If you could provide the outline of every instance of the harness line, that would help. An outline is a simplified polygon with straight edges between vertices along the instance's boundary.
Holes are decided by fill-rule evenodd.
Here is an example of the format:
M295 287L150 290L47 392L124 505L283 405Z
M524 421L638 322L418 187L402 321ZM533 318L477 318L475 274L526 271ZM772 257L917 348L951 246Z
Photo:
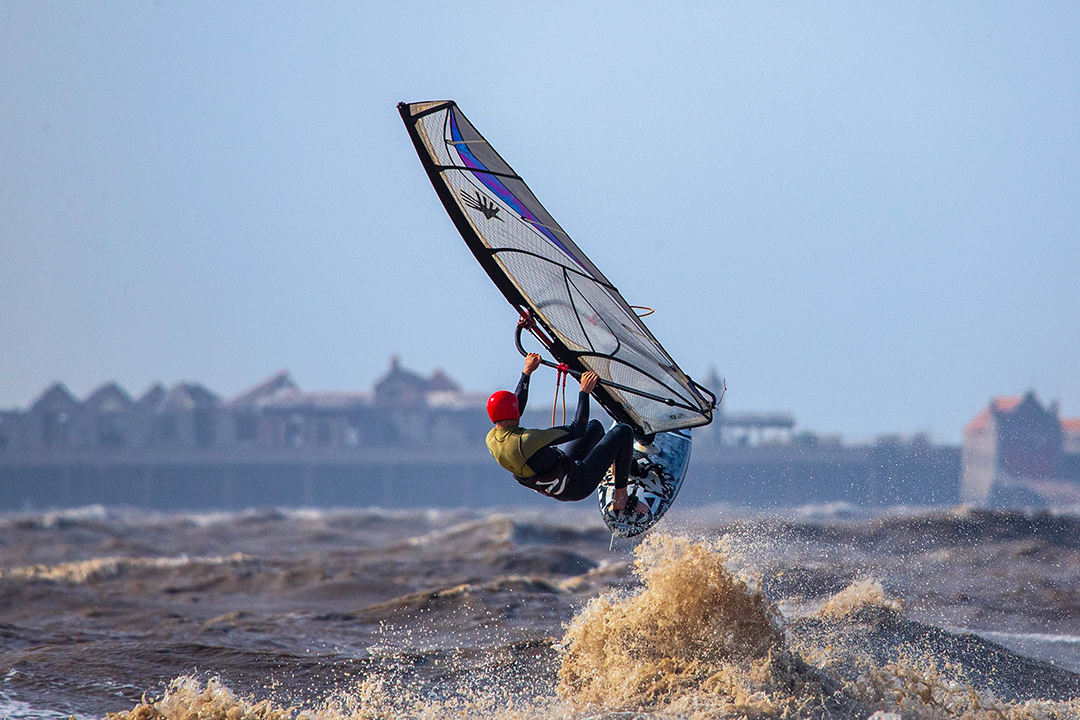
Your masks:
M556 409L559 403L560 385L562 392L562 424L566 425L566 413L565 390L567 379L570 373L569 365L560 363L557 367L557 374L555 390L555 397L553 403L552 410L551 425L555 426Z

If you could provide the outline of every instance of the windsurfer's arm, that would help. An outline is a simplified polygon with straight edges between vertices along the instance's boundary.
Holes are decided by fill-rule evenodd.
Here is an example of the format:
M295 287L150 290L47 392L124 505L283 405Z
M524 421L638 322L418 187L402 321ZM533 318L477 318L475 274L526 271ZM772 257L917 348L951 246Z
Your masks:
M530 376L523 372L515 390L515 394L517 398L519 412L524 412L528 397L528 392Z
M518 402L519 413L523 413L527 404L530 376L541 363L541 358L539 354L533 353L529 353L526 357L525 366L515 392Z
M579 394L578 406L574 421L571 425L571 435L576 439L584 436L589 419L589 398L598 381L598 377L596 373L591 371L587 371L580 377L581 387Z

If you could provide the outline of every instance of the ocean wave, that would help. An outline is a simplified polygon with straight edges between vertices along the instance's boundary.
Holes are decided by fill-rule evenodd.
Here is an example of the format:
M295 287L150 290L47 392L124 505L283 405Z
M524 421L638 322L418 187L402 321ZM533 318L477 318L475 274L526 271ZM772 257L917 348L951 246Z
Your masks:
M94 508L63 516L33 515L0 519L0 664L17 670L0 689L32 708L127 709L125 717L332 717L336 718L475 717L518 718L865 717L882 710L908 718L1080 717L1078 675L1028 656L1065 659L1075 654L1080 521L1075 515L954 510L875 512L860 520L843 511L746 517L695 515L692 522L666 517L662 532L610 549L610 537L591 508L559 509L552 512L500 510L263 509L221 514L147 514L130 509ZM166 693L154 689L177 678Z
M251 559L239 554L226 557L200 557L190 558L185 555L172 558L150 558L108 557L50 565L37 565L0 569L0 579L39 580L80 584L91 583L99 580L116 578L132 570L154 570L184 568L198 566L237 566L252 563Z
M789 622L732 567L738 562L714 544L655 534L636 549L634 567L641 585L606 594L589 602L574 618L557 644L555 692L542 692L551 657L542 647L509 649L500 661L497 648L433 652L406 657L391 649L384 657L395 664L395 672L380 672L375 664L346 686L330 690L320 701L300 707L278 701L240 697L218 679L177 678L163 696L109 717L119 720L175 719L196 717L355 720L411 718L766 718L867 718L876 713L893 713L902 718L1025 719L1075 718L1080 711L1078 676L1012 654L1000 647L970 635L955 635L905 619L902 608L870 580L842 590L813 615ZM431 608L432 601L518 590L558 593L558 587L520 578L483 587L467 585L402 599L383 610ZM409 674L409 668L426 667L441 687L438 692ZM476 683L476 656L488 659L486 682ZM473 655L472 671L459 665L463 653Z

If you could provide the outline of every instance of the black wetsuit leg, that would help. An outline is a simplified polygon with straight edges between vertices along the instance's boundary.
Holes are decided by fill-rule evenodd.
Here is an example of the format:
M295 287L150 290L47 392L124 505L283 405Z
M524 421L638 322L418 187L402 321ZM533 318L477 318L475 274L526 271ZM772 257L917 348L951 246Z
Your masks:
M581 461L589 454L605 435L601 421L593 419L588 422L585 431L584 436L567 444L562 448L562 452L572 460L576 462Z
M584 499L594 492L603 479L609 467L615 463L615 487L627 487L630 465L633 458L633 432L630 426L621 423L613 427L588 453L586 457L576 462L572 475L558 499L566 501L572 501Z

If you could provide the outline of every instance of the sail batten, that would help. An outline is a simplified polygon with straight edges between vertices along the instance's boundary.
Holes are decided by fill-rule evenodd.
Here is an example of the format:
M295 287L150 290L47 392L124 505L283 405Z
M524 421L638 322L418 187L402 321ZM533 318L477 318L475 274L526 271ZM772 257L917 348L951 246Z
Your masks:
M683 373L614 286L589 259L536 198L522 179L483 137L451 100L434 103L399 104L399 110L425 169L449 216L484 269L511 304L532 315L554 341L549 349L554 358L578 371L594 370L603 382L595 393L598 400L614 418L631 424L643 435L710 423L715 400Z
M459 166L448 165L437 168L441 171L455 170L486 174L499 177L503 177L515 180L520 180L519 176L513 174L484 169L472 168L465 166Z

